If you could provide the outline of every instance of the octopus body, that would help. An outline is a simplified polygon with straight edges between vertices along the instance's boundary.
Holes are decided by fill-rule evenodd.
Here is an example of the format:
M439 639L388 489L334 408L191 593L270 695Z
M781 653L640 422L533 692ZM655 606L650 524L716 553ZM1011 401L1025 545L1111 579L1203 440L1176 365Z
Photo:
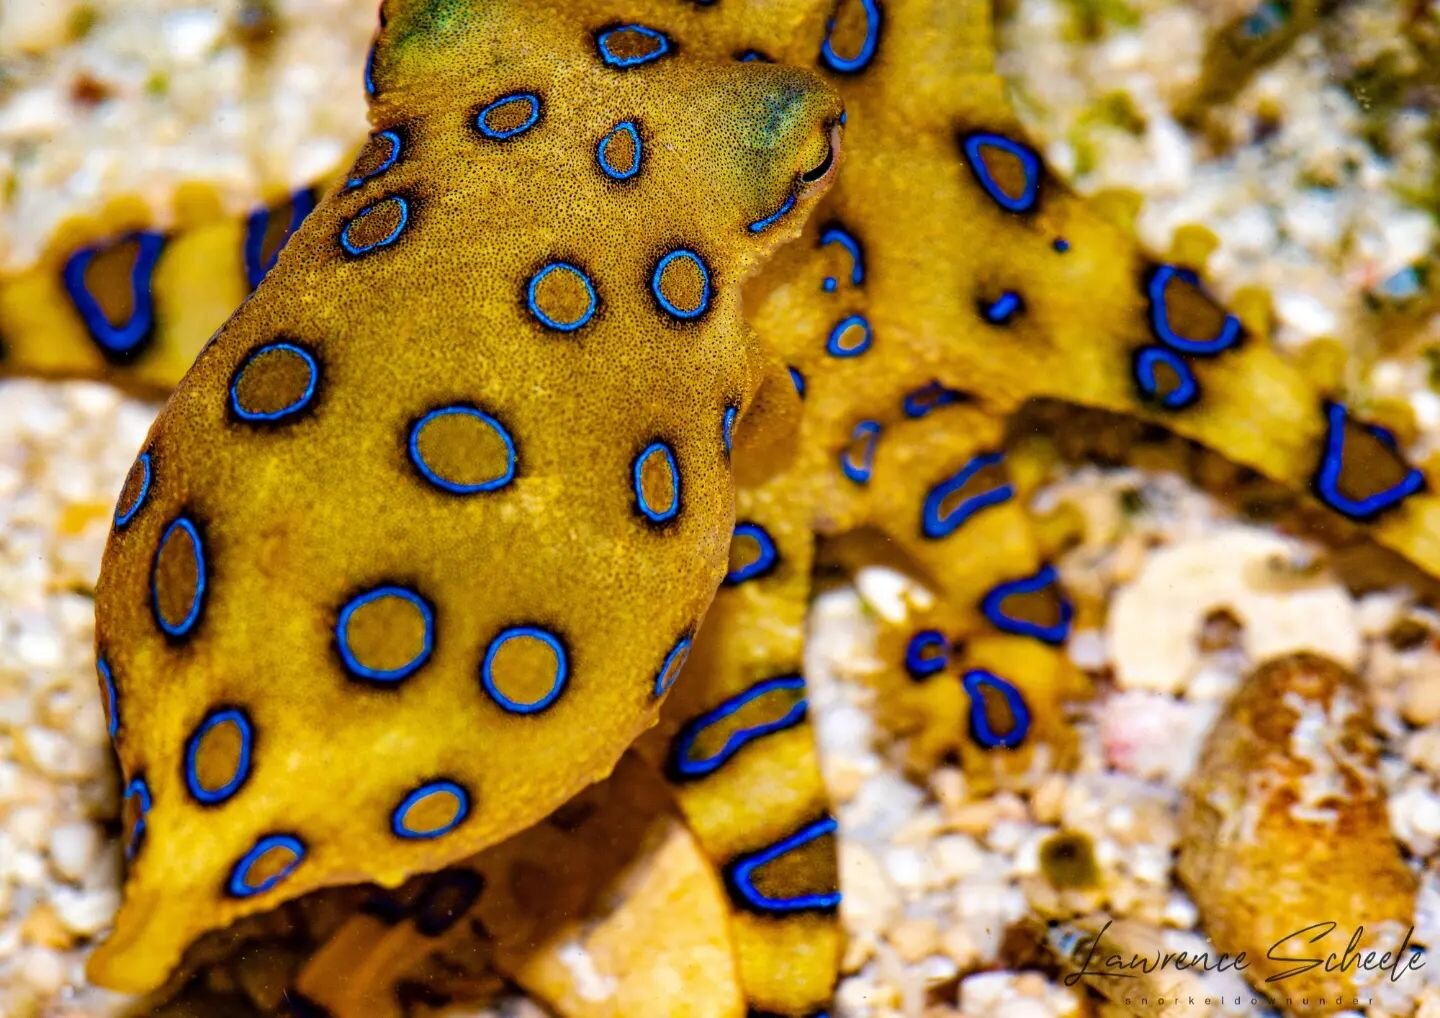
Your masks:
M955 749L979 788L1020 780L1039 752L1064 765L1069 738L1061 707L1087 688L1062 651L1074 614L1025 499L1037 478L1005 427L1027 405L1056 402L1122 414L1201 444L1306 498L1339 538L1357 531L1440 576L1437 503L1390 433L1360 418L1267 344L1263 316L1217 304L1193 264L1158 261L1050 174L1009 111L994 66L987 5L930 0L828 0L546 4L471 0L387 0L363 76L374 130L350 168L238 224L211 223L164 236L124 209L88 234L67 235L48 264L0 288L6 369L174 391L124 485L97 593L98 675L124 778L129 876L117 929L91 963L97 982L142 992L161 984L197 935L322 888L367 881L392 889L419 873L471 873L454 914L482 914L496 846L552 845L558 807L610 773L626 749L664 784L698 865L684 870L695 901L723 901L735 988L702 1013L812 1015L826 1008L841 953L834 821L817 768L802 675L806 613L816 560L896 562L926 578L937 602L886 629L885 703L925 764ZM378 926L363 910L317 954L292 998L342 1014L368 1013L337 973L395 972L396 944L504 935L505 915L436 933L412 899ZM541 966L524 970L565 1014L588 1012Z

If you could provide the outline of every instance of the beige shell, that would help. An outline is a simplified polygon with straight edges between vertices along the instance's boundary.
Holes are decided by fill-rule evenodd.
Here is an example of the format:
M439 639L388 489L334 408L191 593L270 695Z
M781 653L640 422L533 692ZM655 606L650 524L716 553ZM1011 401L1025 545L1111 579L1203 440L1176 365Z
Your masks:
M1324 962L1332 953L1340 964L1354 931L1363 926L1359 949L1401 953L1397 979L1404 979L1409 947L1400 950L1414 914L1416 882L1392 835L1383 789L1376 775L1378 752L1370 706L1356 676L1326 658L1303 653L1269 661L1245 679L1211 731L1183 807L1178 873L1200 909L1202 924L1218 952L1247 953L1246 979L1289 1015L1334 1014L1336 997L1366 999L1365 982L1390 978L1390 971L1357 973L1353 963L1343 971L1327 971ZM1323 963L1305 969L1312 958Z

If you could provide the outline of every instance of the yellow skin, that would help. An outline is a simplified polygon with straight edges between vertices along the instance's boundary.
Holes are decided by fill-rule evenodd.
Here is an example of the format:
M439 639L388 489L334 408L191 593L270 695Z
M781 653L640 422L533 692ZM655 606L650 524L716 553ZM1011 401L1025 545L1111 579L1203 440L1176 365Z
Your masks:
M263 284L203 351L154 425L104 561L97 591L97 650L115 684L123 778L148 803L114 934L91 962L96 981L139 992L158 985L198 933L317 888L369 879L388 886L470 855L534 823L601 776L653 721L725 569L734 500L722 423L727 406L746 416L767 365L739 313L739 283L791 226L757 237L744 229L792 195L808 206L820 185L799 178L828 161L840 103L813 75L783 66L695 63L680 55L617 71L599 58L610 10L554 12L519 3L439 14L392 3L374 64L376 129L404 131L406 152L382 173L328 198L306 221ZM642 173L623 188L596 167L598 141L623 119L638 119L645 147ZM686 261L700 257L709 279L688 279ZM463 307L465 340L452 338Z
M135 990L156 986L195 934L321 886L368 879L387 885L457 861L527 826L606 773L629 744L666 775L696 843L731 882L731 944L748 1007L795 1016L824 1008L839 960L833 840L798 682L816 536L841 563L899 560L941 594L937 606L881 636L895 666L880 677L895 725L917 732L917 766L955 747L980 783L1018 781L1041 751L1063 766L1068 742L1060 706L1085 686L1050 644L1064 637L1053 583L1021 614L1052 633L988 632L982 599L999 584L1042 574L1046 544L1025 511L1027 460L1000 461L1007 418L1032 399L1061 400L1161 424L1301 493L1318 490L1341 534L1356 529L1440 576L1437 507L1401 457L1266 345L1262 316L1227 317L1184 266L1160 267L1109 221L1033 164L994 74L987 4L843 0L831 29L828 3L497 4L390 2L373 66L375 129L404 129L404 158L360 186L331 193L291 240L274 270L184 377L147 445L154 478L143 507L111 540L98 593L98 647L118 686L120 757L127 781L145 774L153 801L116 932L93 962L96 980ZM13 371L102 376L145 389L172 383L234 296L239 229L217 224L183 232L157 261L157 327L127 365L101 359L58 279L76 240L93 241L110 223L76 229L47 265L0 290L0 325ZM406 432L426 410L464 400L503 421L517 438L517 478L498 490L461 496L428 486L407 455ZM347 599L383 583L407 585L434 605L437 638L425 665L394 688L348 675L334 638ZM480 687L480 662L503 627L534 622L563 630L573 684L540 716L507 713ZM278 423L235 420L228 390L247 353L279 336L301 341L323 367L313 406ZM251 776L230 801L204 808L186 794L185 742L216 705L244 705L257 731ZM194 630L177 640L159 632L149 584L160 536L179 512L194 514L212 575ZM584 266L600 293L596 317L574 334L545 329L525 307L526 281L556 256ZM702 253L711 267L711 309L697 324L668 318L648 291L655 260L679 242ZM437 840L397 839L390 818L407 792L443 776L471 791L467 819ZM636 511L632 465L655 436L675 446L683 485L681 518L654 530ZM271 891L235 901L223 893L237 858L269 832L304 832L305 860ZM622 20L660 29L679 51L623 71L599 63L593 31ZM394 245L350 259L337 239L364 210L397 193L414 203ZM596 143L624 116L641 122L646 161L637 181L616 182L595 171ZM539 123L507 140L482 138L471 126L477 108L521 89L542 94ZM383 669L403 664L416 638L413 612L394 604L356 632ZM840 184L814 208L839 99L809 73L732 59L750 49L821 72L848 110ZM655 677L670 650L705 619L705 629L656 729ZM759 893L808 906L765 910L734 890L736 869L801 831L807 837L755 873ZM300 362L287 353L246 390L257 406L284 407ZM536 700L550 659L535 646L514 664L515 699ZM170 622L189 606L186 557L174 553L161 573ZM182 309L200 253L235 269ZM940 634L920 675L900 665L918 628ZM455 471L495 462L496 445L476 439L447 461ZM234 740L205 749L200 768L226 777ZM390 143L375 140L343 180L383 165ZM362 243L385 237L394 207L352 230ZM573 291L550 296L562 319L585 303ZM101 300L118 322L127 314L123 287ZM564 1013L583 1013L555 987L540 992ZM764 231L751 231L791 196L796 206ZM736 408L732 454L721 440L726 407ZM1141 353L1156 372L1149 396L1140 390ZM860 244L863 272L833 228ZM679 757L722 761L680 773ZM751 735L734 754L720 751L744 727ZM137 473L120 500L124 515L140 487Z

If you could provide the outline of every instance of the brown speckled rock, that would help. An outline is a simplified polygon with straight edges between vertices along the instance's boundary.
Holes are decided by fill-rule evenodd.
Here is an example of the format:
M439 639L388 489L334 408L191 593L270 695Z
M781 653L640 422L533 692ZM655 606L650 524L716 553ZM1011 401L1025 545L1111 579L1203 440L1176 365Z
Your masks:
M1391 833L1386 801L1376 774L1378 747L1365 691L1353 675L1327 659L1307 654L1276 658L1248 676L1215 722L1184 801L1178 873L1198 905L1205 930L1218 951L1247 953L1248 966L1242 974L1289 1015L1334 1014L1337 1000L1371 995L1357 986L1356 963L1329 973L1323 961L1334 954L1333 969L1346 958L1345 951L1355 931L1363 926L1360 951L1397 951L1412 923L1416 882ZM1358 986L1374 978L1389 979L1390 971L1360 972ZM1405 979L1406 949L1400 958L1400 979ZM1303 971L1309 959L1323 962Z

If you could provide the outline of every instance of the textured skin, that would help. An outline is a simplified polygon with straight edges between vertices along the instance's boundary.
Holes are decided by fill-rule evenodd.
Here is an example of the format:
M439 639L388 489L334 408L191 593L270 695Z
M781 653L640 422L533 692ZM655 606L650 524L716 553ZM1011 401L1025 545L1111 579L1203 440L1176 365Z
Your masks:
M840 109L834 94L805 72L760 64L695 64L678 54L630 73L603 66L587 24L605 26L609 12L574 10L564 22L533 6L391 5L374 66L376 128L404 130L408 153L379 175L324 202L291 240L273 273L198 358L151 431L144 501L108 545L97 592L98 652L113 676L119 708L118 752L127 783L146 781L151 804L114 934L91 962L96 980L134 991L156 986L195 934L316 888L368 878L386 886L465 857L530 825L601 776L656 717L658 676L698 625L724 572L734 500L721 422L727 405L746 413L765 365L739 315L738 283L790 225L756 236L744 228L793 193L812 201L796 178L825 160ZM201 789L228 793L211 803L186 784L186 750L207 717L222 706L247 712L254 739L247 773L220 747ZM691 322L666 312L651 292L652 265L679 247L699 252L709 268L709 307ZM399 838L399 809L411 793L441 779L465 790L469 814L440 838ZM643 112L646 168L625 192L596 169L596 144L618 120ZM546 329L526 305L527 284L557 258L584 267L598 293L597 309L539 290L539 311L574 331ZM473 112L521 88L542 96L538 123L501 141L476 131ZM513 463L489 430L414 439L429 412L451 406L480 407L513 436ZM638 496L632 479L652 442L667 442L680 479L678 506L666 476ZM688 315L702 295L662 279L671 306ZM253 877L240 861L264 838L294 838L262 852ZM459 495L432 482L421 463L449 482L498 487ZM278 340L289 344L258 369L246 359ZM272 889L270 868L296 859L300 862ZM204 584L195 579L195 535L204 549ZM442 826L446 815L407 825L427 833ZM464 341L453 338L458 308L464 308ZM494 52L526 55L492 68ZM523 119L487 125L499 135Z
M623 72L596 67L593 30L622 19L603 5L450 3L393 3L372 70L375 127L413 132L413 156L321 204L259 291L203 354L160 420L150 448L156 480L147 505L112 541L99 594L100 650L117 678L123 767L154 778L146 838L198 846L180 860L140 850L117 935L96 960L97 979L151 986L193 933L322 884L366 878L388 884L453 861L535 820L599 776L656 717L647 685L679 635L704 622L682 682L639 751L668 777L692 834L729 882L739 979L750 1007L797 1016L824 1008L839 960L834 848L799 683L811 569L818 551L850 567L880 560L914 570L940 595L934 606L882 631L888 720L912 733L917 768L957 749L977 788L1020 780L1038 763L1063 766L1070 749L1062 705L1086 689L1058 650L1066 627L1041 610L1044 639L997 618L986 595L1043 574L1048 545L1024 504L1035 479L1022 456L1004 458L1007 418L1034 399L1066 401L1161 425L1331 506L1337 535L1361 529L1432 574L1440 574L1434 500L1387 442L1347 415L1266 344L1261 317L1227 318L1183 266L1159 267L1099 211L1066 191L1025 147L994 72L986 4L842 0L830 29L826 2L633 3L622 16L664 31L680 52ZM404 426L427 406L465 397L515 426L520 473L506 490L460 497L425 489L405 457ZM331 644L340 604L378 581L425 587L441 632L430 661L398 691L348 680ZM507 716L477 692L477 664L497 627L536 616L566 625L576 685L547 715ZM314 413L277 428L233 421L224 393L245 351L282 333L316 346L326 371ZM92 374L99 364L54 278L56 264L0 292L0 324L16 371ZM260 730L253 778L231 803L203 811L184 799L182 744L209 706L249 694ZM146 589L160 531L182 507L195 509L214 548L213 587L194 636L177 646L157 632ZM732 62L748 50L819 70L842 95L848 119L843 172L793 244L813 198L758 235L745 228L779 209L797 174L820 161L836 99L795 71ZM600 313L578 333L545 332L524 311L524 281L557 253L585 266L600 286ZM477 786L469 819L439 842L397 843L384 820L417 780L462 772ZM309 857L280 889L237 905L216 895L229 866L260 832L278 827L312 830ZM659 319L645 287L655 258L681 240L711 259L714 306L698 327ZM674 442L685 481L682 518L657 533L636 517L627 471L655 434ZM336 245L344 224L384 194L412 195L414 216L395 246L347 262ZM105 376L163 385L209 332L161 315L150 346ZM465 113L522 88L543 93L544 117L508 141L465 134ZM633 184L594 173L594 144L624 115L642 121L650 164ZM736 875L802 830L815 836L755 870L770 907L737 889ZM918 632L933 632L939 667L905 668L905 654ZM775 131L744 111L798 93ZM733 496L721 437L726 406L736 406ZM1136 371L1141 358L1160 371L1148 396ZM1196 391L1182 399L1171 371L1189 373ZM385 149L370 149L356 167L381 166ZM179 241L159 256L158 278L178 255Z

